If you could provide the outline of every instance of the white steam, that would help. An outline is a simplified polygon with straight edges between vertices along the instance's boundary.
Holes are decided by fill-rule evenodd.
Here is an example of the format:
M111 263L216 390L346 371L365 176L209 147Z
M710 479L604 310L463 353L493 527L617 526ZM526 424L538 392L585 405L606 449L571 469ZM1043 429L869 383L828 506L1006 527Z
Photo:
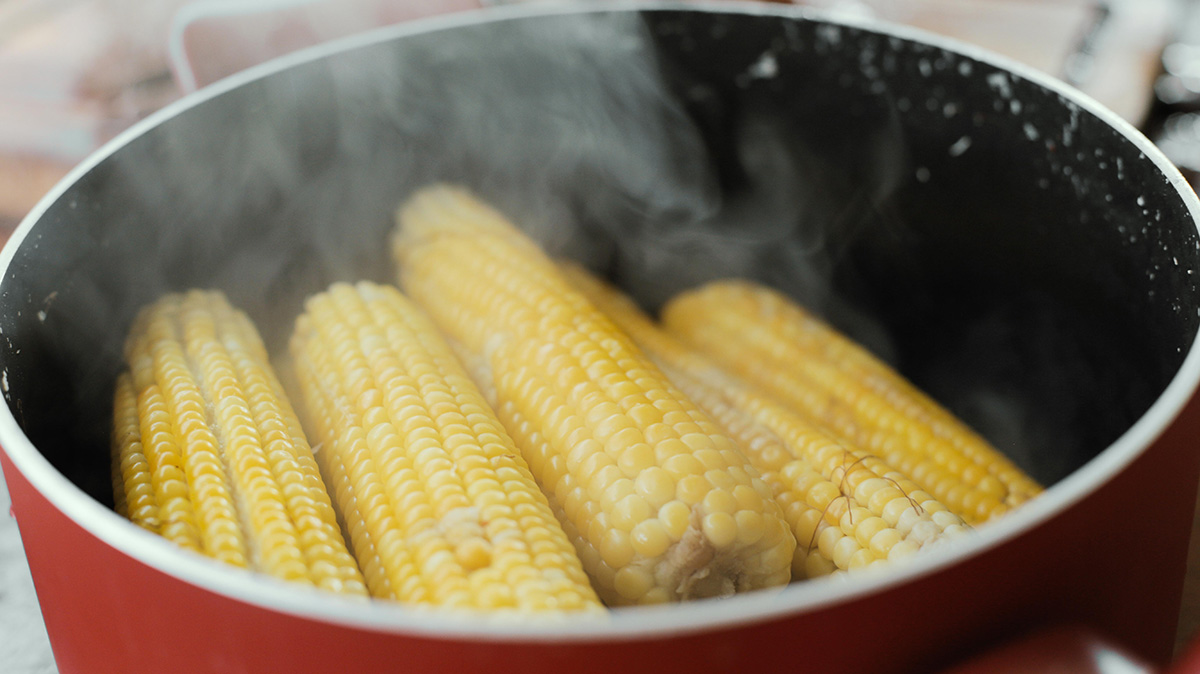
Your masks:
M616 278L650 308L685 287L719 276L753 276L779 285L811 304L823 305L828 298L826 275L846 239L897 184L904 153L882 132L877 156L863 157L861 185L833 184L816 151L767 100L729 115L729 128L716 134L698 127L691 106L705 106L714 92L669 79L654 39L637 13L603 12L471 26L351 51L267 77L195 108L155 130L146 156L129 151L120 166L135 201L167 226L153 230L153 259L163 264L157 278L138 278L138 287L162 289L216 279L237 302L262 318L287 321L298 300L291 286L313 293L331 281L368 276L390 281L390 263L382 250L392 210L411 191L436 180L460 181L498 205L554 254L574 257ZM747 69L763 77L762 54ZM844 232L831 246L828 231ZM844 204L848 193L856 196L849 211ZM773 77L781 66L771 57Z

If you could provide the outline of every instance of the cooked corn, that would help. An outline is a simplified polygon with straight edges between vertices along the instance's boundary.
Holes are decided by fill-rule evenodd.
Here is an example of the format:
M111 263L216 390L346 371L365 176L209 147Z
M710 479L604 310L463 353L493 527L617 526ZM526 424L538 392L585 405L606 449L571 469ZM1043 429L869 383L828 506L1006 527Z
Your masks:
M1042 489L996 449L877 358L777 292L746 281L718 281L680 295L664 307L663 320L668 329L714 359L731 372L760 387L842 437L883 458L968 521L980 524L1037 495Z
M897 560L967 530L963 521L882 461L833 438L728 375L657 326L632 300L574 264L561 266L568 278L658 362L674 383L724 427L741 444L742 450L771 486L799 545L793 565L793 576L810 577L857 568L885 560Z
M119 376L114 397L113 451L117 508L138 524L181 545L234 565L256 569L280 578L350 594L366 595L363 579L344 542L333 509L309 447L269 362L261 340L247 317L230 306L221 294L211 290L168 295L141 311L125 344L129 371Z
M576 553L508 435L429 320L394 288L360 281L357 285L338 284L308 300L291 342L291 356L314 436L320 440L319 460L335 488L334 493L373 595L415 604L523 611L601 609Z
M650 603L726 594L787 583L796 543L768 487L730 439L668 380L606 317L569 286L553 264L504 217L463 190L437 185L418 193L400 209L394 247L404 288L429 311L435 322L480 364L481 388L494 390L499 414L562 519L601 598L612 604Z

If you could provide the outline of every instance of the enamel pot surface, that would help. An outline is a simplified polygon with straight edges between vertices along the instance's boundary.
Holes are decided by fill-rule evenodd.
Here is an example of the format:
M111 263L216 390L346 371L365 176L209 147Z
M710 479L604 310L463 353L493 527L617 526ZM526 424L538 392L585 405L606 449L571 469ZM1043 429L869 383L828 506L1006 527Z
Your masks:
M1154 663L1171 658L1200 461L1197 405L1200 243L1193 192L1153 145L1110 112L1061 84L991 55L901 28L849 23L787 7L741 4L496 10L390 28L294 55L209 87L136 126L75 170L25 220L0 255L0 439L3 467L55 655L62 672L574 671L788 671L893 672L937 670L1011 638L1058 624L1083 624ZM606 617L518 620L418 612L385 602L365 604L289 586L183 552L112 512L108 439L112 386L129 322L139 307L168 289L220 288L258 323L270 347L281 347L304 297L337 280L394 278L385 243L395 207L410 191L437 180L462 182L498 205L556 254L578 258L619 283L651 310L680 289L729 274L750 276L788 292L879 353L1049 486L1043 496L966 538L891 569L683 605L612 610Z

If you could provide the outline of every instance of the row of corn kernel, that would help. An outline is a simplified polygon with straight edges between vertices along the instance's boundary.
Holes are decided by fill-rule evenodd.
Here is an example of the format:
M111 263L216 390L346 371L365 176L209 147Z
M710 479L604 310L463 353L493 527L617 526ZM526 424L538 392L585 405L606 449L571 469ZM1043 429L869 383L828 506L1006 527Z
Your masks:
M511 610L595 610L601 608L572 546L502 426L428 321L394 289L362 282L356 286L339 284L309 299L292 341L293 361L319 460L337 504L336 514L305 436L251 322L215 290L169 294L142 311L131 329L125 353L130 370L120 375L114 392L113 455L114 500L120 514L184 547L233 565L333 591L451 607Z
M904 557L966 528L936 497L946 500L971 521L981 521L1035 494L1038 487L969 436L955 435L957 420L831 331L800 325L811 354L848 361L844 373L825 363L774 380L716 348L715 360L792 404L797 390L849 391L858 378L867 382L865 418L915 419L935 461L915 464L876 428L865 432L834 423L835 438L812 422L851 416L827 406L783 405L734 379L660 330L626 299L574 269L566 275L498 212L459 189L439 185L419 192L399 213L394 249L405 288L435 321L447 339L403 296L386 286L339 284L309 300L292 339L292 361L323 471L338 505L338 515L372 594L414 603L523 610L596 608L596 591L608 604L651 603L726 594ZM249 321L213 292L165 297L136 321L127 352L131 373L120 377L114 398L113 473L117 509L139 524L218 559L333 589L362 594L364 580L350 559L302 432ZM701 315L715 303L687 295L673 304L671 325L702 348L717 340ZM780 299L757 287L741 310L791 318L775 331L786 334L811 317L763 303ZM777 367L782 347L756 334L741 337ZM726 312L711 322L733 330L747 317ZM905 467L923 479L933 497L906 476ZM962 482L982 477L983 489L966 489ZM884 459L853 447L860 438ZM473 384L459 363L470 363Z
M998 450L873 355L774 290L745 281L731 280L711 283L676 297L663 308L663 323L667 329L735 375L771 394L810 420L867 451L882 457L972 524L983 523L1036 496L1042 489Z
M437 185L419 192L400 210L394 247L405 291L427 311L441 330L477 361L481 387L494 392L498 412L563 521L598 592L610 604L650 603L726 594L787 583L796 543L770 490L727 434L675 387L625 335L561 276L556 265L500 214L461 189Z
M937 544L966 529L962 520L877 458L836 440L785 408L730 377L705 358L662 330L628 298L576 265L563 264L563 270L575 285L619 324L646 351L660 361L671 378L737 439L746 455L772 486L799 544L792 571L796 577L811 577L906 557L919 550Z

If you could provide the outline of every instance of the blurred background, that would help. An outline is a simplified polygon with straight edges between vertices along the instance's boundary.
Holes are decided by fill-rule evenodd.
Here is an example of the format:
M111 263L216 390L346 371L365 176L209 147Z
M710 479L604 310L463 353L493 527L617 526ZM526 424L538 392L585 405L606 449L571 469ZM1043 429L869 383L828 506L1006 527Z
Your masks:
M47 190L75 163L130 124L195 88L269 58L322 41L374 27L440 13L470 10L519 0L155 0L0 0L0 234L12 228ZM1166 106L1185 110L1200 99L1200 26L1190 31L1191 3L1177 0L799 0L803 4L855 16L901 22L987 47L1077 85L1136 125L1170 136L1168 143L1181 162L1200 166L1200 127L1190 116L1170 119Z
M318 43L376 27L451 12L486 10L496 5L549 0L181 0L0 0L0 242L4 241L37 201L76 164L111 138L149 114L203 86L271 58ZM794 2L858 18L898 22L986 47L1077 86L1149 135L1183 171L1194 186L1200 183L1200 2L1181 0L798 0ZM8 515L8 494L0 482L0 670L16 674L55 673L15 524ZM1181 645L1200 632L1200 535L1193 534L1191 564L1178 637Z

